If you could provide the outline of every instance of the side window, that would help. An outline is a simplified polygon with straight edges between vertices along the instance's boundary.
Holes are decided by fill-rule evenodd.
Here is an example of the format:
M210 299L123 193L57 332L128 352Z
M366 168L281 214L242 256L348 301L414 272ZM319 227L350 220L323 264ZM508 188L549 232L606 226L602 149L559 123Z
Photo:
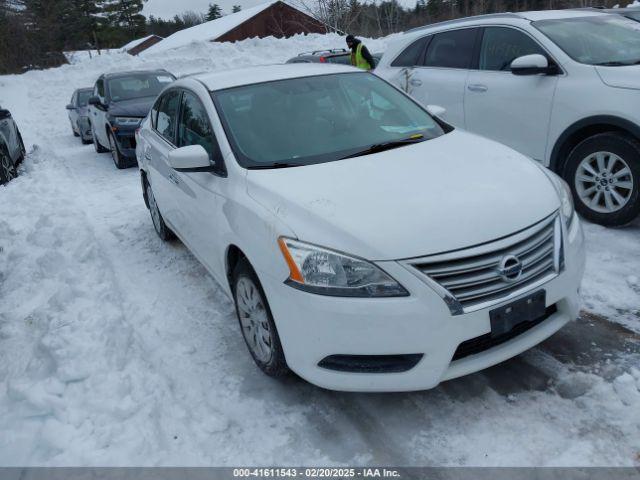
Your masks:
M412 67L417 65L420 61L420 57L426 45L430 39L430 36L426 36L415 41L403 50L390 65L393 67Z
M104 99L105 97L104 81L105 80L101 79L96 83L96 95Z
M185 92L182 101L182 112L178 126L178 141L177 146L181 147L193 145L200 145L206 150L211 160L215 159L217 151L215 137L209 119L208 115L203 105L195 95L189 92Z
M175 143L175 137L177 121L181 95L179 91L171 91L166 94L163 97L158 111L156 123L156 129L158 133L171 143Z
M484 31L480 49L479 68L482 70L490 70L495 71L508 70L512 61L516 58L524 55L535 54L541 54L546 56L544 50L532 39L524 33L512 28L498 27L488 27Z
M77 102L76 104L77 98L77 92L74 92L71 99L70 104L74 106L74 107L77 106Z
M161 103L164 98L165 97L161 97L156 100L156 101L153 106L150 113L151 123L153 128L157 130L157 123L158 111Z
M430 43L425 58L425 66L430 67L436 67L466 69L470 68L477 34L477 28L468 28L436 34Z

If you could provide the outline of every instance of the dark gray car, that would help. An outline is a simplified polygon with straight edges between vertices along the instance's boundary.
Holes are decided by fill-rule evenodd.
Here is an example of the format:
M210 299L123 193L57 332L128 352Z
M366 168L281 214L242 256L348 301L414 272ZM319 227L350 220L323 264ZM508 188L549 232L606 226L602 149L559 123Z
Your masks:
M97 152L101 153L110 151L115 165L120 169L137 165L135 150L136 146L135 132L149 112L159 93L175 80L175 76L165 70L153 70L149 71L135 71L106 74L99 77L93 89L93 95L89 100L89 117L91 124L94 145Z
M17 166L21 163L25 156L25 147L20 133L9 111L0 107L0 184L5 184L17 176Z
M92 96L93 88L89 87L76 90L73 95L70 102L67 106L68 114L74 136L81 138L83 144L87 144L92 142L92 137L91 126L89 121L88 102L89 98Z
M345 49L332 49L330 50L322 50L304 53L299 54L299 55L288 60L286 63L330 63L347 65L351 64L351 54L349 50ZM382 53L374 53L372 55L377 65L382 57Z

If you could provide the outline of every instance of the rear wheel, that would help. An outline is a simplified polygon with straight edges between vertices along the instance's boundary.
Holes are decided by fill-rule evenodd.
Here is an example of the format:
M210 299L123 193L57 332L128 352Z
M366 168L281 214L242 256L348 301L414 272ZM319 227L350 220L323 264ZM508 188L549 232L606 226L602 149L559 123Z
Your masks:
M0 145L0 184L4 184L7 183L17 176L16 168L10 156L7 149L5 145Z
M150 184L145 180L145 186L149 207L150 213L155 230L159 237L164 241L169 241L175 238L174 234L164 221L156 201Z
M290 373L287 365L276 327L265 295L257 276L249 263L246 259L241 259L234 270L232 278L232 289L237 315L245 342L254 361L263 372L272 377L280 377Z
M576 146L569 156L565 170L565 178L572 188L576 209L587 220L607 226L619 226L630 222L640 214L640 143L631 137L612 132L595 135L586 139Z
M92 139L95 151L98 153L107 153L108 149L104 148L100 143L97 137L95 130L92 125Z

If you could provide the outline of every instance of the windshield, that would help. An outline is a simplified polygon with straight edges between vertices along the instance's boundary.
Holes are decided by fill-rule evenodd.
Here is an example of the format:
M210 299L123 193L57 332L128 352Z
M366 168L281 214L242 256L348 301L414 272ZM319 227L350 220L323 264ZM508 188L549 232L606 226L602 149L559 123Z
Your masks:
M88 100L92 95L92 90L85 90L83 91L79 91L78 94L78 105L79 107L83 107L87 106L88 102Z
M396 89L374 75L363 72L315 76L244 86L216 92L214 99L237 157L243 167L265 168L281 165L305 165L341 159L376 145L405 140L428 140L442 135L444 131L427 112Z
M640 24L633 21L617 15L600 15L594 16L556 20L545 20L532 23L573 59L582 63L594 65L609 65L614 66L634 64L640 61Z
M148 74L138 74L114 78L109 80L108 85L111 101L116 102L138 98L156 96L169 84L173 82L174 78L169 73L150 73Z

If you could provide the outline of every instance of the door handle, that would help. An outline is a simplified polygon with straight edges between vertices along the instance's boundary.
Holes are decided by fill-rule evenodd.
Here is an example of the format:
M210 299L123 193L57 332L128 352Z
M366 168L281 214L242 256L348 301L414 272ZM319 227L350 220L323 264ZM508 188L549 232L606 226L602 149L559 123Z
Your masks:
M486 92L488 89L489 88L485 85L479 84L471 84L467 86L468 90L475 92Z
M412 79L408 82L413 86L417 86L416 87L422 86L423 82L421 80L417 79Z

